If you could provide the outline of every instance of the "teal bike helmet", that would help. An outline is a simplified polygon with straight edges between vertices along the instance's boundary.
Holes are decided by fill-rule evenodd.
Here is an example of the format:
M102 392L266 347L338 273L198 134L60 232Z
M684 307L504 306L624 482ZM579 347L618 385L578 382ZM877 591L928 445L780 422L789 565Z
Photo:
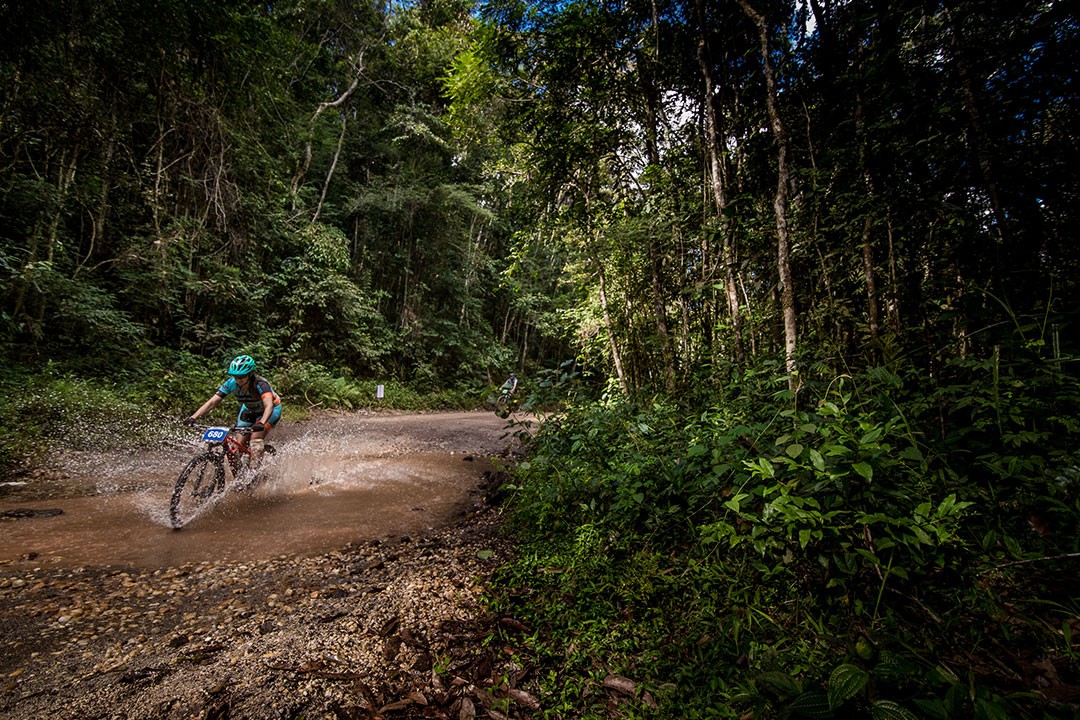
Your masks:
M232 376L244 376L253 372L256 368L255 360L249 355L240 355L231 362L227 373Z

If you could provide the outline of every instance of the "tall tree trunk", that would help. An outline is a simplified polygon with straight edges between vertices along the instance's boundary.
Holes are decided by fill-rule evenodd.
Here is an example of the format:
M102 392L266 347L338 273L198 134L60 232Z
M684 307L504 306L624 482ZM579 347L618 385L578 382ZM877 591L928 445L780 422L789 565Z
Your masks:
M871 342L877 347L879 340L879 311L876 287L873 253L871 242L871 237L873 225L873 217L868 214L865 220L862 241L862 251L863 271L866 285L869 332Z
M788 158L789 151L784 127L777 105L777 87L771 60L766 18L754 9L747 0L738 0L739 5L757 27L766 83L766 103L778 155L778 173L777 188L773 204L777 235L777 254L781 296L780 300L784 324L785 356L790 390L797 390L799 386L797 360L796 316L790 259L788 218L788 190L791 178L790 162Z
M863 271L867 296L867 307L869 336L875 352L879 348L879 310L876 286L872 237L876 196L873 178L866 162L866 147L867 143L863 115L863 105L862 96L859 92L856 99L855 122L859 146L858 152L859 162L862 171L868 199L861 243ZM860 66L863 61L860 56Z
M112 161L115 153L117 121L115 106L110 114L110 123L104 140L105 144L102 155L102 167L100 175L101 185L98 198L96 213L91 212L91 234L85 256L76 266L72 273L72 280L77 278L86 264L93 256L97 242L107 245L105 234L109 207L109 198L111 187Z
M961 39L960 28L947 6L944 11L949 25L954 59L961 84L963 103L970 122L970 146L981 173L989 198L999 240L1007 244L1009 239L1005 213L992 164L986 145L986 136L972 75Z
M42 259L39 255L40 240L45 239L44 260L51 262L56 242L62 213L63 199L67 196L68 189L75 176L77 148L71 150L71 164L67 165L68 150L63 150L59 153L57 185L57 198L56 207L49 219L47 231L43 229L41 219L35 222L33 231L30 235L26 260L22 267L21 278L13 306L12 317L17 318L24 313L29 318L33 301L33 294L31 290L35 285L32 277L33 267ZM42 309L34 316L42 316ZM40 308L45 307L42 301Z
M661 343L664 383L670 393L675 390L675 365L663 291L664 286L663 273L664 260L659 237L654 233L650 233L649 248L653 313L656 331ZM659 62L659 39L654 35L654 46L651 51L638 52L639 75L645 111L645 134L647 158L650 165L659 167L658 132L659 101L656 75ZM655 0L652 4L653 33L658 33L658 10Z
M900 315L900 291L893 235L891 215L887 220L888 257L889 279L888 315L890 324L890 331L899 338L902 330L902 323Z
M628 387L611 319L606 293L606 283L603 264L596 262L599 281L599 296L603 313L605 325L609 341L609 347L622 393L628 395Z
M337 165L343 145L346 132L347 122L347 118L346 114L342 113L341 118L341 129L334 154L323 185L318 203L312 219L313 224L317 222L320 216L327 195L328 189Z
M321 103L316 109L309 121L308 128L308 139L305 145L304 158L303 162L296 170L292 178L290 192L293 210L296 209L297 196L300 185L310 166L312 158L312 148L311 139L314 135L314 131L316 123L323 112L330 108L337 107L346 101L359 85L364 68L363 52L359 56L351 61L352 67L355 74L351 84L345 91L334 100Z
M710 56L705 32L706 24L703 0L696 0L699 36L697 54L704 84L705 114L707 143L709 153L710 183L720 229L722 244L722 261L724 268L724 284L728 310L732 321L736 361L741 364L745 358L745 350L743 340L742 317L735 277L735 269L737 261L730 224L726 217L727 203L725 188L727 174L720 139L720 132L717 126L717 109L715 105L715 92Z
M50 265L54 262L56 249L59 242L59 230L61 221L63 217L63 205L76 176L79 149L76 145L70 150L70 162L65 169L64 158L68 154L65 150L61 155L58 184L58 201L50 221L44 258L45 262ZM36 319L38 328L43 326L48 298L43 296L37 308Z

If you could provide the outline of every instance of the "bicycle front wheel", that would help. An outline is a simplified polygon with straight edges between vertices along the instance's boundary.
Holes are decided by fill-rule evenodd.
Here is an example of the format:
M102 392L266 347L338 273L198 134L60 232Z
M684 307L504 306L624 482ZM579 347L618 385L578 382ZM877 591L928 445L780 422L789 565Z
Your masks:
M170 503L170 521L174 529L180 529L197 516L205 503L211 498L224 490L225 480L224 462L222 457L209 452L193 458L179 475Z

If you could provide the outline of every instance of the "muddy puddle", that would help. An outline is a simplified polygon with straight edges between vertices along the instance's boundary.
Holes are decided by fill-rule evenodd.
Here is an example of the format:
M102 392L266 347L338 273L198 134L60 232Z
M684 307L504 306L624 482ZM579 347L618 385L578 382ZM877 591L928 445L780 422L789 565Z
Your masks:
M478 502L485 472L492 469L488 453L498 448L502 425L488 415L464 413L418 417L354 418L346 430L340 417L331 428L317 423L292 428L273 441L279 451L267 461L265 481L252 491L226 493L181 530L170 529L167 507L177 473L196 448L182 443L150 453L115 456L79 456L71 458L61 480L9 492L0 502L0 563L30 563L36 566L112 566L157 567L203 562L252 562L284 555L314 554L369 540L419 535L455 519Z

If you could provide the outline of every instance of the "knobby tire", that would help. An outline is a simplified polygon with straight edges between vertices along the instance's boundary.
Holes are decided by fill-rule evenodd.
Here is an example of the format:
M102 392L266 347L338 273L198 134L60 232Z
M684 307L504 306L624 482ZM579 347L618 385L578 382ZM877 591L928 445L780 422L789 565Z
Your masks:
M225 482L224 457L210 452L194 457L179 475L170 503L170 521L174 529L180 529L195 516L206 501L224 490Z

